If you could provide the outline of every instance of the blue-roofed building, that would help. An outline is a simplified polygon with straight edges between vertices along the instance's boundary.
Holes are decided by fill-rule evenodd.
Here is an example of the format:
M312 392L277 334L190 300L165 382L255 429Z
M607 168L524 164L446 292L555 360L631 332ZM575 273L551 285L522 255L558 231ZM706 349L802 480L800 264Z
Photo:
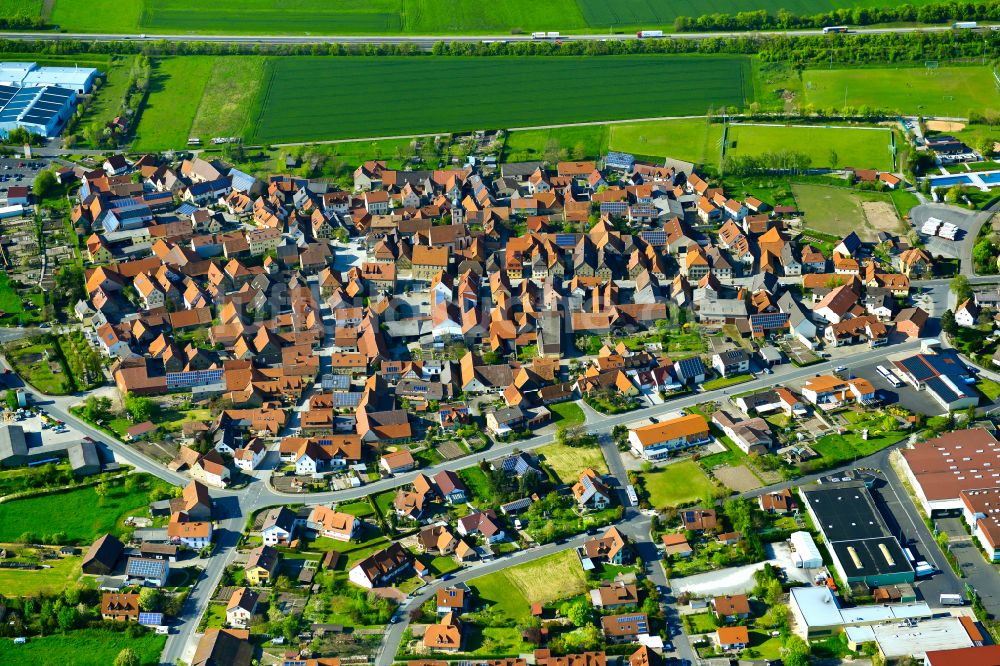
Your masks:
M40 66L33 62L0 62L0 85L22 88L33 87L50 87L59 88L71 91L77 94L86 94L92 91L94 82L100 74L97 69L84 67L58 67Z
M925 390L948 411L957 411L978 405L979 396L974 387L976 378L953 350L944 350L934 354L917 354L893 363L901 371L903 379L918 390Z
M17 87L6 85L0 85L0 136L6 136L12 130L20 127L32 133L47 137L56 136L62 129L67 121L72 115L76 100L76 92L67 89L50 87Z
M15 88L32 88L41 87L62 88L83 96L94 88L94 82L101 73L92 67L39 67L37 62L0 62L0 85L11 86Z
M635 163L635 157L631 154L614 151L610 151L605 158L605 165L607 169L629 172L631 172Z

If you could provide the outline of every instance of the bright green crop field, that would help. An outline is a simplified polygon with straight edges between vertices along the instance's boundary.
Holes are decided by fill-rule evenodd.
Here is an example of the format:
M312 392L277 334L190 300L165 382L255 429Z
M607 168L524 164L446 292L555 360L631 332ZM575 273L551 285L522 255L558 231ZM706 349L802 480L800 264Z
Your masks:
M619 57L435 58L332 58L284 57L269 60L270 72L252 140L260 142L282 142L459 131L484 128L501 128L643 117L704 114L709 107L744 104L753 93L747 58L722 56L688 57L623 56ZM643 81L642 94L636 94L634 81ZM440 85L427 87L432 79Z
M51 22L68 31L167 34L189 33L214 34L280 34L369 35L403 33L422 35L449 34L498 35L546 30L580 34L595 30L624 33L646 28L672 29L677 16L695 17L706 14L739 12L763 9L775 15L780 9L802 16L838 8L885 6L885 0L712 0L696 5L655 0L499 0L478 3L471 0L297 0L283 3L276 0L158 0L0 0L0 15L37 15L48 11ZM909 4L922 5L933 0L915 0Z

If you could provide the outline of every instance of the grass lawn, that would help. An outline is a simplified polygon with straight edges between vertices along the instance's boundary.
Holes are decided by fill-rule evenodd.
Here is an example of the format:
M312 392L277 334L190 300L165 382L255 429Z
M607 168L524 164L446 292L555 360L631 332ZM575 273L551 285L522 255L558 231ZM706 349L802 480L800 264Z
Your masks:
M51 395L66 395L73 391L72 380L65 372L56 355L51 352L51 345L43 338L35 338L16 342L8 345L6 355L16 373L41 392Z
M390 540L383 536L377 527L367 523L362 534L363 541L359 542L352 541L348 542L333 539L326 537L319 537L310 544L309 551L337 551L341 553L341 563L347 562L343 566L339 563L337 569L348 569L357 562L377 551L385 548L390 544Z
M748 656L752 652L754 659L777 660L781 658L781 653L783 645L780 637L772 637L769 632L761 630L754 629L749 631L750 647L744 654Z
M576 402L562 402L547 406L554 416L555 423L569 427L581 425L585 422L585 416L581 407Z
M988 67L971 66L967 67L943 67L931 71L924 67L910 68L894 68L818 69L803 72L806 102L818 107L840 109L845 103L854 107L865 106L913 114L967 117L971 111L981 113L991 110L1000 110L1000 99L996 92L996 83Z
M876 436L871 436L866 441L861 438L860 429L856 432L850 432L843 435L831 434L818 439L811 447L822 456L824 466L834 466L848 461L867 456L888 446L906 437L905 433L892 433Z
M185 56L153 59L153 71L147 103L141 112L133 146L136 150L153 151L184 148L191 135L192 125L217 60L216 56Z
M430 562L430 568L435 575L440 576L457 570L461 568L461 566L453 557L447 556L439 556L433 558Z
M720 377L706 382L702 385L705 391L709 391L736 385L750 381L754 379L753 375L747 373L724 377Z
M980 378L976 385L978 389L984 396L988 398L990 402L995 402L1000 395L1000 384L992 380L985 378Z
M743 105L752 87L748 58L719 56L639 56L601 57L426 57L336 58L284 57L270 60L259 118L253 124L252 140L263 143L460 131L494 127L504 128L661 115L704 114L710 106ZM372 104L360 115L354 105L342 103L342 91L348 88L356 98L377 98L389 90L399 99L426 99L424 104ZM449 81L449 95L426 97L426 81L431 78ZM205 84L192 81L185 92L199 99ZM646 94L635 96L633 81L642 79ZM519 94L512 96L503 91L516 89ZM305 89L313 91L309 96L300 94Z
M195 408L184 410L168 408L161 408L155 420L156 424L165 431L170 432L180 431L186 421L210 421L212 417L210 409L200 408Z
M337 510L360 518L363 518L374 515L374 510L370 503L366 500L361 500L359 501L350 502L339 504L337 506Z
M246 132L248 119L256 116L255 110L259 100L260 82L263 78L265 69L265 58L261 56L240 57L217 57L212 67L210 77L190 130L191 136L201 137L204 145L210 145L213 137L243 136Z
M104 498L99 497L94 487L79 488L66 492L19 499L0 504L0 542L17 541L21 535L29 532L39 536L46 534L64 533L68 541L79 544L90 544L98 535L108 532L121 535L125 530L122 522L127 515L147 515L145 509L149 501L149 492L141 483L137 489L130 492L119 481L119 485L112 486ZM166 484L144 474L138 476L145 480L146 486Z
M889 194L883 193L857 191L847 188L814 184L797 184L790 185L797 205L804 215L804 225L810 229L841 238L851 231L856 231L862 240L873 241L878 231L896 232L900 231L901 223L897 214L885 207L894 205ZM886 213L880 216L870 207L873 219L869 219L863 203L881 202Z
M460 469L458 473L460 478L465 484L475 499L481 502L488 503L492 501L492 495L489 483L485 473L477 466Z
M471 580L468 584L476 589L478 598L493 605L497 609L518 622L526 621L530 616L530 606L535 603L546 604L583 593L587 588L587 582L575 551L567 550L526 563Z
M696 463L690 460L686 460L668 465L656 471L640 473L646 491L649 495L649 501L653 508L659 509L670 506L678 506L699 500L708 496L713 489L713 484Z
M557 443L553 443L535 450L544 462L564 484L572 484L577 481L579 472L588 467L600 474L607 474L608 468L600 446L576 448Z
M610 138L608 143L609 149L658 158L670 157L698 164L718 164L722 135L722 124L710 123L705 119L680 119L671 120L610 125Z
M68 663L77 666L107 666L113 663L119 652L127 646L138 652L142 666L157 664L167 637L149 632L135 638L128 637L124 632L110 631L98 629L84 629L65 634L55 634L43 637L31 637L25 645L15 645L12 639L0 639L0 662L7 666L63 666Z
M503 153L503 161L529 161L545 159L547 149L550 145L553 150L581 153L589 158L598 158L608 150L609 125L590 125L586 126L517 131L508 133Z
M852 166L859 168L890 169L892 165L890 150L890 131L886 129L875 129L832 127L798 127L774 125L770 126L742 125L729 125L727 137L727 155L756 155L783 150L807 153L812 159L811 166L817 168ZM836 153L837 164L831 164L831 150Z
M77 126L77 131L95 122L103 127L121 113L121 106L128 87L130 71L135 57L130 55L114 56L104 63L80 63L81 66L94 66L106 75L103 84L94 96L92 102Z
M57 560L47 560L43 563L51 568L36 570L0 569L0 587L8 596L35 596L41 592L59 592L66 588L69 584L79 579L81 575L80 566L82 557L65 557Z
M23 311L23 307L21 298L14 287L11 285L9 277L6 272L0 272L0 308L6 315L19 313Z
M702 612L683 616L689 632L694 634L711 633L715 632L717 628L710 612Z

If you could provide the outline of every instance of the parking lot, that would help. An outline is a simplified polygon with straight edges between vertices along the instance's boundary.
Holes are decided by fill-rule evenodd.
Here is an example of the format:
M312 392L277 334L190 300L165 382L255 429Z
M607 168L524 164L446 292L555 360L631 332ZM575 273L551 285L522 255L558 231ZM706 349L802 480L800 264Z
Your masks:
M944 408L925 391L918 391L908 384L904 383L902 387L894 387L876 371L877 364L891 366L885 358L879 362L872 362L857 366L848 366L844 376L861 377L871 382L884 404L898 404L911 412L932 415L944 413Z
M13 158L0 158L0 197L6 198L10 186L22 186L31 187L38 172L47 167L46 162L39 160L24 160Z
M961 229L954 240L949 240L935 236L920 235L926 241L926 250L935 256L939 255L951 258L960 258L963 241L975 224L976 212L963 210L957 207L940 204L925 204L913 208L910 213L911 221L918 233L925 222L932 217L947 223L953 224Z

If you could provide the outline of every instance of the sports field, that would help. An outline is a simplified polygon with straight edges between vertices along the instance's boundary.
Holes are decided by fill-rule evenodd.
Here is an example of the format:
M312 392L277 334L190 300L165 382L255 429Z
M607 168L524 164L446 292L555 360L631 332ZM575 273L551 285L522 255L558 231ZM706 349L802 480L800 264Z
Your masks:
M710 106L741 105L752 95L748 58L719 56L695 57L623 56L619 57L441 58L332 58L288 57L271 59L260 111L251 139L260 142L284 142L452 131L659 116L704 114ZM643 95L635 94L635 80L643 81ZM438 82L429 88L428 81Z
M971 67L911 68L808 70L802 73L805 101L819 108L842 108L846 102L851 107L865 106L912 114L967 117L970 111L1000 110L1000 94L997 90L997 83L988 67Z
M889 129L870 129L820 126L812 127L741 125L730 125L727 137L727 154L752 156L785 150L807 153L812 159L811 168L828 168L848 166L872 169L892 169L891 154L889 150L891 137ZM836 157L836 164L831 163L832 157Z
M298 0L286 4L268 0L216 0L208 4L197 0L49 0L0 0L0 10L37 16L49 5L51 21L68 31L231 34L490 34L505 34L543 30L583 33L594 29L627 32L644 28L672 29L674 18L765 9L775 15L780 9L804 16L841 7L884 6L884 0L715 0L696 5L649 0L552 0L541 2L530 0L496 0L486 3L463 0ZM932 0L916 0L910 4L923 5Z

